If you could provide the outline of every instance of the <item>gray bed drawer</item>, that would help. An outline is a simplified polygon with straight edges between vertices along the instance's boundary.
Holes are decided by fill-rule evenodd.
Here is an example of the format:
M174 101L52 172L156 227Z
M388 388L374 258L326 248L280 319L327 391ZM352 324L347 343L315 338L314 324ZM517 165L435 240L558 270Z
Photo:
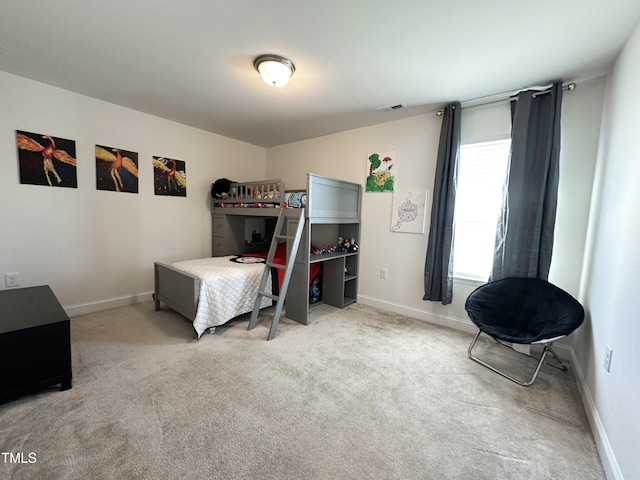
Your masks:
M217 235L221 236L224 236L225 232L225 221L224 216L213 216L212 223L212 233L215 237Z
M224 215L212 215L212 256L221 256L225 254L225 241L226 221Z

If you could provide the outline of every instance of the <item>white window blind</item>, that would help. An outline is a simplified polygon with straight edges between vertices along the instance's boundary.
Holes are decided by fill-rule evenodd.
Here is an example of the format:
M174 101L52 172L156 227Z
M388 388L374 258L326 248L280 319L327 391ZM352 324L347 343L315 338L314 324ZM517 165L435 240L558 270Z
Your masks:
M496 227L502 200L502 191L506 173L511 139L461 145L455 213L454 264L454 277L487 281L492 267Z

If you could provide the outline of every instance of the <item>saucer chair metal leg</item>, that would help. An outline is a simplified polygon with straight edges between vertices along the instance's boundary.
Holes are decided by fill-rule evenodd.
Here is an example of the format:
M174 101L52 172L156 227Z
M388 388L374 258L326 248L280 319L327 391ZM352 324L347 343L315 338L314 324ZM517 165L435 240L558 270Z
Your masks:
M553 363L549 362L548 361L548 365L553 366L553 367L563 371L568 371L568 368L565 363L561 360L552 347L552 343L551 341L548 345L548 349L549 351L558 363L557 365Z
M537 377L547 353L550 349L550 344L545 344L544 349L536 367L533 376L529 381L525 382L519 380L501 371L489 364L472 355L472 350L476 343L482 331L479 330L468 349L468 357L472 360L481 365L506 378L521 386L529 386L533 384ZM559 361L557 355L551 350L553 356ZM564 366L565 365L560 362Z

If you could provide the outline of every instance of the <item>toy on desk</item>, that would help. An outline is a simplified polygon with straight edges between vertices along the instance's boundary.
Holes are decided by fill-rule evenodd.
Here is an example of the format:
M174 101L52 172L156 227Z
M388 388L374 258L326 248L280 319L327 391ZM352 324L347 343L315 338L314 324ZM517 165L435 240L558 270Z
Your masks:
M320 248L312 246L310 252L313 255L318 255L327 253L344 252L349 253L353 253L358 250L358 246L355 242L355 237L347 238L339 237L338 244L336 245L332 244L324 245Z
M355 240L354 236L350 238L345 238L343 242L343 249L342 251L349 253L353 253L357 251L358 250L358 246L355 241Z
M345 238L341 236L338 239L338 244L336 247L336 251L340 252L353 253L358 250L358 246L354 237L349 238Z

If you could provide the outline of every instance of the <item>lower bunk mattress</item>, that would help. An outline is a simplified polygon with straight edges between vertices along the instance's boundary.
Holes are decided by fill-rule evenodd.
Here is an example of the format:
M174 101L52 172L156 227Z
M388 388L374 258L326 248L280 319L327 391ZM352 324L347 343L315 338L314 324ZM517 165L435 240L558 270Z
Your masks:
M264 263L254 263L238 262L238 256L225 256L183 261L173 263L172 267L200 278L200 290L196 316L193 322L193 326L199 337L206 329L222 325L237 316L252 311L255 303L264 269ZM269 297L262 297L260 309L270 306L272 302ZM268 278L266 288L266 293L271 293L271 278Z

